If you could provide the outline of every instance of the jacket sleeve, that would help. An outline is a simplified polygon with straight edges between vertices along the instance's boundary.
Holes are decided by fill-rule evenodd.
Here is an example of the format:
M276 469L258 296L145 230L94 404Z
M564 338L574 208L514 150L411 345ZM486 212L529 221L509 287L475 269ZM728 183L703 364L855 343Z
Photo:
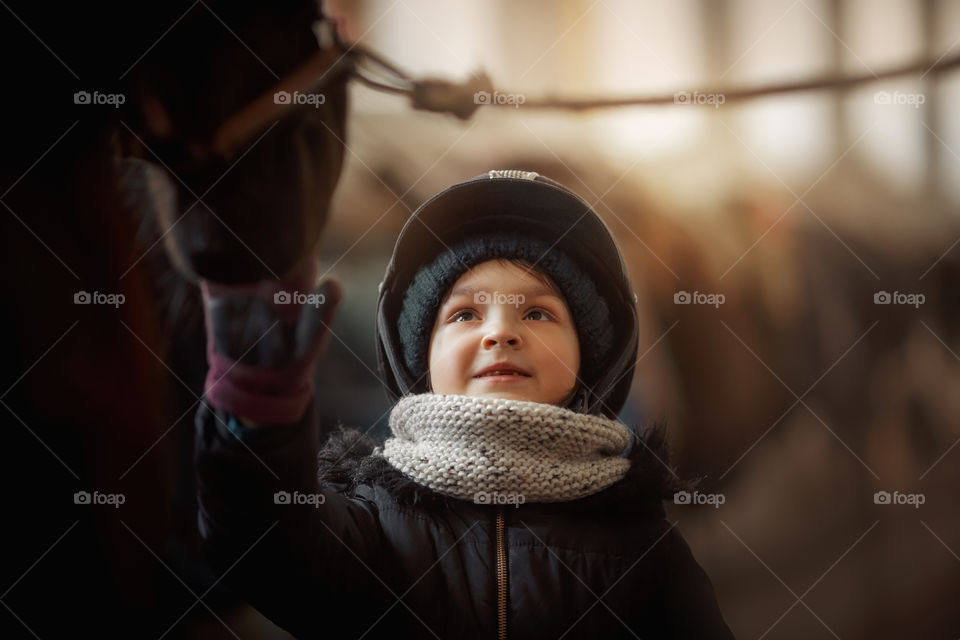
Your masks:
M687 543L675 527L667 535L665 542L668 549L664 595L665 638L695 638L703 640L732 640L734 636L723 619L710 578L694 557Z
M355 607L358 594L367 603L389 602L390 569L382 551L382 532L374 503L346 497L327 487L317 485L317 426L312 404L299 423L250 429L238 425L233 416L203 403L197 414L195 464L197 475L198 523L204 550L220 581L278 625L300 637L313 637L320 631L337 633L342 606Z

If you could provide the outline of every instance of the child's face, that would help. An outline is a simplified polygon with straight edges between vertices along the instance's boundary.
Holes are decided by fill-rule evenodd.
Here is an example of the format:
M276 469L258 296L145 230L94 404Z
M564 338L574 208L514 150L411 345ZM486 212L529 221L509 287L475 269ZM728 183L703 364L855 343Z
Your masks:
M573 391L580 363L580 353L576 329L568 307L559 294L517 265L491 260L478 265L459 278L451 288L451 293L438 312L430 340L429 369L432 392L439 393L505 398L561 405ZM485 368L505 363L519 369L526 375L479 375Z

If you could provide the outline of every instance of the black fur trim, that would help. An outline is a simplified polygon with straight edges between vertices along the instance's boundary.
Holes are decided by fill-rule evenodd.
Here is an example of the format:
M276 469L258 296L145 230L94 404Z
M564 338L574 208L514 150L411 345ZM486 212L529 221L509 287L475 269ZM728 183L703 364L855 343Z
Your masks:
M605 490L566 504L575 505L578 511L623 515L663 515L662 500L671 500L676 491L692 489L698 482L682 480L670 464L670 456L664 425L656 425L645 429L627 427L632 432L634 445L628 456L631 464L626 476ZM462 501L457 498L438 493L418 483L395 468L384 457L371 455L378 443L356 430L342 427L332 433L319 452L318 476L320 483L330 486L347 495L354 495L358 487L366 485L383 487L400 505L416 505L427 508L445 508Z

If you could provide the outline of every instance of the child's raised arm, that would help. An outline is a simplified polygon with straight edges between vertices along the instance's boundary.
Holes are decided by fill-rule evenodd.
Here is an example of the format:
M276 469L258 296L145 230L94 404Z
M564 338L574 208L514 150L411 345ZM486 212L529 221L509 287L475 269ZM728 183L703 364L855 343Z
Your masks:
M342 292L332 280L315 287L316 264L312 256L285 278L237 288L202 282L210 368L205 385L205 402L197 414L196 465L198 482L199 528L207 556L224 583L282 627L299 636L314 636L321 628L336 637L357 637L366 630L350 628L355 622L341 612L351 609L358 597L368 603L389 602L390 567L382 553L382 534L374 505L317 485L318 428L313 405L313 370L329 336L329 327ZM247 427L237 422L241 415Z

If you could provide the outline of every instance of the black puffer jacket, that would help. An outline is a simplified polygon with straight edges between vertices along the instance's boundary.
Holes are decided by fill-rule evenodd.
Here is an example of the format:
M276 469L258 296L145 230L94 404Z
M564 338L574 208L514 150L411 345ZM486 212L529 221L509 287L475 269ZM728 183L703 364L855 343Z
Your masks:
M644 638L732 638L718 607L711 583L674 525L666 521L661 501L677 487L674 478L658 459L666 459L662 432L650 429L632 449L632 468L624 479L598 494L573 502L500 507L447 498L417 485L371 453L374 443L353 430L334 434L317 456L319 436L312 408L299 424L253 430L236 429L231 416L204 407L197 415L197 462L200 506L199 525L210 561L224 573L223 581L280 626L301 638Z

